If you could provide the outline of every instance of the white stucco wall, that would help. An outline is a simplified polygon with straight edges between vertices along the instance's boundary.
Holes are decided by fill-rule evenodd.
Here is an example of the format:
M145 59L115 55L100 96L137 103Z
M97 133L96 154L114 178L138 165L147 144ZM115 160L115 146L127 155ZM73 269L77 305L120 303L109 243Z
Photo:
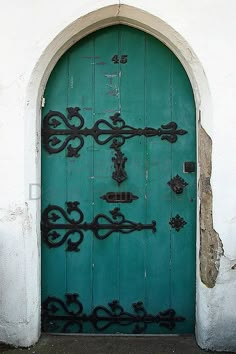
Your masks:
M1 56L0 77L0 157L1 162L0 185L1 190L0 201L0 340L19 345L27 346L37 341L40 331L39 313L40 303L40 240L38 223L39 201L29 199L29 184L40 183L39 168L39 122L35 120L39 113L39 109L36 105L36 93L39 89L40 80L46 78L50 69L49 60L56 60L57 52L69 35L77 31L78 19L88 13L109 5L119 5L119 1L111 0L68 0L63 2L40 0L9 0L1 3L0 20ZM125 0L121 3L147 11L173 28L177 33L169 31L162 23L163 30L189 63L193 86L196 73L196 93L199 107L203 111L202 124L213 140L212 172L213 204L213 214L214 226L223 243L224 255L221 259L219 274L214 289L209 289L197 279L197 338L200 345L205 348L224 350L236 350L236 269L231 269L236 263L236 189L234 188L236 175L235 140L236 123L234 104L236 96L236 68L235 64L236 48L236 0L199 0L195 1L183 0ZM117 6L113 12L113 17L120 16L123 10ZM64 31L66 27L77 20L76 25L69 30ZM47 71L47 75L43 77L43 67ZM207 80L203 77L202 69L204 70ZM181 38L191 46L183 43Z

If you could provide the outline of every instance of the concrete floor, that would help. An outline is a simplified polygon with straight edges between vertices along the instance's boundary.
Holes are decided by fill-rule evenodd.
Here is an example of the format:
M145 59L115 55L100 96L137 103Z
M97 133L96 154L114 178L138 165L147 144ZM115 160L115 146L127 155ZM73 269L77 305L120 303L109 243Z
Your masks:
M174 354L195 354L206 353L197 346L194 337L190 336L160 336L156 337L152 336L146 337L128 337L106 336L77 336L73 335L67 336L56 336L44 335L35 346L25 349L11 349L0 345L0 352L8 354L79 354ZM216 354L222 354L226 352L210 352ZM226 354L232 354L230 351Z

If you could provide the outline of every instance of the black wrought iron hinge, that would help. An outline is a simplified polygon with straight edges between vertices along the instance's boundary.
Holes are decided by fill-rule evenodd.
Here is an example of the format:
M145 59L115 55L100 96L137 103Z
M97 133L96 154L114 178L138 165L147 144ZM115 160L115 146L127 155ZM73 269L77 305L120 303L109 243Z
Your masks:
M179 129L177 123L171 122L158 128L152 128L148 127L142 128L137 128L127 125L118 112L111 116L112 124L104 119L97 120L93 126L94 127L88 128L84 127L84 117L79 113L80 109L79 107L69 107L67 110L67 116L57 111L49 111L47 115L43 118L42 130L43 144L46 150L51 154L60 152L67 148L67 157L79 157L79 152L84 144L84 137L92 136L97 144L104 145L111 142L110 147L116 150L124 144L126 140L138 136L144 136L148 138L156 136L161 137L161 140L165 140L171 143L175 143L179 136L187 134L187 130Z
M42 303L42 329L46 332L52 332L55 330L62 333L70 333L70 331L78 333L83 333L83 325L86 323L91 323L95 330L102 332L113 325L128 326L133 326L133 334L139 334L144 333L149 324L157 325L172 330L175 328L177 323L185 321L185 318L181 316L177 316L175 310L171 308L156 314L151 314L146 311L143 302L139 301L132 304L133 313L125 311L123 307L119 304L118 300L114 300L108 304L108 307L102 306L96 306L89 315L83 312L83 307L78 294L65 294L66 302L54 296L50 296Z
M84 222L84 216L79 206L79 201L65 203L67 207L65 211L62 207L55 205L50 205L43 211L41 223L42 236L45 243L51 248L59 247L65 243L67 243L67 251L79 251L78 247L82 242L84 238L84 232L90 230L97 239L103 240L110 236L112 233L117 232L124 234L129 234L135 231L139 231L149 229L156 233L156 222L154 221L150 224L143 224L139 222L134 222L126 219L124 215L121 213L119 208L115 208L110 211L111 217L104 214L97 214L94 218L91 223ZM72 235L77 236L77 240L72 239Z

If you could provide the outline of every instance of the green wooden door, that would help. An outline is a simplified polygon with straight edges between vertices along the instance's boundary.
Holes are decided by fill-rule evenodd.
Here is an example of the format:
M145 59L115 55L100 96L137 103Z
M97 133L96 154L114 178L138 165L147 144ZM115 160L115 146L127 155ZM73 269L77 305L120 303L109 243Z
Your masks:
M119 25L97 31L77 43L61 57L50 77L45 92L46 103L42 115L42 305L43 330L49 332L116 333L187 333L194 331L195 279L196 148L195 105L191 86L185 71L177 58L164 44L146 33L123 25Z

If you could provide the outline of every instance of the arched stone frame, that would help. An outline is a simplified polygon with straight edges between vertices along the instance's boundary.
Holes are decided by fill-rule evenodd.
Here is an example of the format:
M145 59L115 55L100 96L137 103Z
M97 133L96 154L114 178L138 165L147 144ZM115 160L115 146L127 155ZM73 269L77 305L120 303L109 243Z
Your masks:
M137 8L125 5L112 5L97 10L79 18L61 31L47 47L33 70L27 91L27 97L25 113L25 196L32 219L32 251L35 255L31 269L27 269L26 277L30 279L34 278L35 287L29 291L30 298L27 300L35 304L30 307L35 309L33 337L30 344L36 341L40 331L40 294L41 290L40 275L40 200L29 201L29 185L34 184L40 185L40 177L41 158L40 154L41 134L41 102L43 94L49 75L59 59L68 48L85 36L101 28L116 24L125 24L145 31L163 42L178 58L186 70L192 86L196 105L198 152L198 180L201 187L198 191L197 230L196 261L197 259L196 276L196 336L200 345L204 347L204 333L206 325L203 320L207 317L207 307L204 303L204 291L206 287L213 287L217 276L219 259L221 252L220 241L213 227L211 212L212 206L210 181L211 169L211 140L202 127L203 125L211 136L211 125L212 119L211 100L207 81L201 63L189 45L173 28L157 17ZM211 253L212 258L208 257Z

